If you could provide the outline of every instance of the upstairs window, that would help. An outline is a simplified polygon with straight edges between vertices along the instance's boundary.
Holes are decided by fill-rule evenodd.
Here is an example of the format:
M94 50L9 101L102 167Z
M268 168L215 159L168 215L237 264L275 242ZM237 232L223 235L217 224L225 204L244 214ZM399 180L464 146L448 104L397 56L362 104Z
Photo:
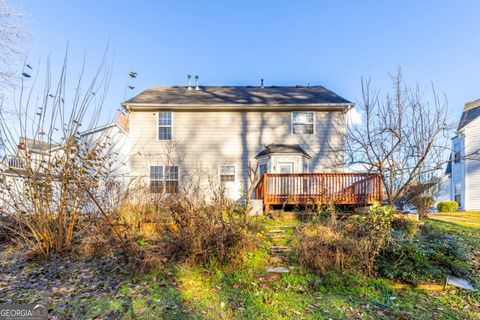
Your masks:
M170 112L159 112L158 115L158 140L172 140L172 113Z
M178 170L178 166L150 166L150 192L155 193L163 193L163 192L172 194L178 192L178 183L179 177Z
M314 112L292 112L291 118L292 128L291 127L292 134L314 134L314 128L315 116Z
M454 143L454 163L460 163L461 159L461 145L458 141Z
M219 168L220 181L223 182L234 182L235 180L235 166L233 165L220 165Z

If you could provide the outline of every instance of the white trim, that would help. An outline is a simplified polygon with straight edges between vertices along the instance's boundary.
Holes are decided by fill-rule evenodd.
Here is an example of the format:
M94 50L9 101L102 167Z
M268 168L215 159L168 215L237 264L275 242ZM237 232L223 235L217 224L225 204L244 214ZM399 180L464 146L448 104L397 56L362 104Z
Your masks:
M80 136L83 137L90 134L96 133L103 130L111 128L115 126L119 128L122 132L128 136L128 132L121 126L116 122L115 122L108 124L98 127L90 129L80 133Z
M311 135L316 136L316 112L311 110L302 110L300 111L291 111L290 122L290 134L293 135ZM312 134L304 133L294 133L293 130L293 113L301 113L299 112L306 113L312 113L313 115L313 132Z
M174 139L174 112L169 110L165 111L163 110L161 110L154 113L156 118L156 140L159 141L173 141ZM167 112L171 114L171 124L172 125L168 126L163 125L162 127L170 127L171 129L171 139L168 140L159 138L159 126L160 128L159 121L159 113L161 113L162 112Z

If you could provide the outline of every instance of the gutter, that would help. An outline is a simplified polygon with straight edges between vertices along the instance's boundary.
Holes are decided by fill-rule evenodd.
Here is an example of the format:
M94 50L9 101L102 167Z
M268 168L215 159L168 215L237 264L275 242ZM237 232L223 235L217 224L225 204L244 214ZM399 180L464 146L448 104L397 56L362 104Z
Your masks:
M122 107L128 111L137 110L143 110L147 111L158 110L196 111L253 111L286 110L308 110L331 111L347 111L354 107L354 103L329 103L307 104L207 104L167 104L145 103L121 103Z

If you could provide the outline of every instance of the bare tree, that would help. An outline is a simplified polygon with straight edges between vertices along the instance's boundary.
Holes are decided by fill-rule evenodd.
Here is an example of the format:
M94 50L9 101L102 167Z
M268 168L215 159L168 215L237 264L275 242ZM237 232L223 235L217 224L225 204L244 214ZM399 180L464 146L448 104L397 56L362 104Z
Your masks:
M20 25L19 21L23 14L9 6L6 0L0 0L0 87L5 87L5 85L12 85L15 73L15 71L11 69L21 57L20 45L25 37L25 32Z
M432 98L428 101L418 86L412 89L406 86L402 78L402 73L399 69L395 76L392 76L393 88L393 93L381 98L379 91L371 89L369 80L362 80L362 96L363 100L359 107L363 119L362 123L350 125L347 131L347 160L349 164L361 165L367 170L380 173L383 182L385 197L388 203L392 204L405 194L409 187L415 184L422 184L431 182L446 162L446 152L449 148L448 132L452 127L448 120L448 112L446 99L440 100L433 87L431 92Z

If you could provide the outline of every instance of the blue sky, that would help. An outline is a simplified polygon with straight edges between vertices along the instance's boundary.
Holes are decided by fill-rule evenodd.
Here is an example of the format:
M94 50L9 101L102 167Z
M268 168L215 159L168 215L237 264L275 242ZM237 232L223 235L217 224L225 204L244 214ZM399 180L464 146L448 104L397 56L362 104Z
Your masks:
M480 34L477 24L480 1L270 1L137 1L112 1L18 0L10 3L25 12L25 27L30 33L30 39L25 45L29 51L30 59L35 62L51 53L54 64L62 58L68 41L70 50L70 67L78 70L84 51L87 55L87 65L91 70L96 69L108 41L110 42L109 58L113 63L113 72L105 109L113 112L124 98L128 71L135 70L139 76L135 81L129 82L137 88L127 91L127 98L153 85L185 85L187 74L198 74L202 85L258 85L262 77L267 85L293 85L310 83L324 86L355 102L360 99L360 77L371 77L374 87L388 91L392 86L388 76L401 65L409 82L427 89L432 81L438 92L446 94L454 116L459 117L464 103L480 97L480 87L477 80L480 73Z

